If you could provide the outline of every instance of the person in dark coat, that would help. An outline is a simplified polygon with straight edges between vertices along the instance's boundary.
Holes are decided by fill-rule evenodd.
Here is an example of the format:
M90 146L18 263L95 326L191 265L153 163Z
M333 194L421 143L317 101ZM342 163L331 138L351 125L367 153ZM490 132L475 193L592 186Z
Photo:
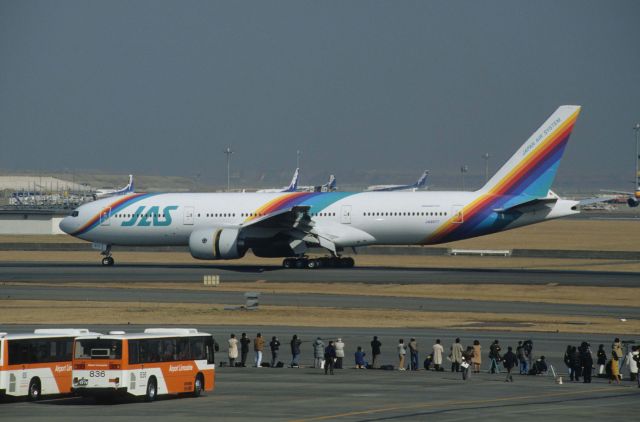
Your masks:
M246 333L242 333L240 341L241 347L241 366L244 367L246 366L246 361L249 351L249 345L252 341L247 337Z
M516 355L513 351L510 345L506 354L502 358L503 366L507 371L505 382L513 382L513 378L511 373L514 367L517 365L518 359Z
M292 368L296 368L299 366L298 361L298 360L300 353L300 346L302 342L299 340L297 335L293 335L292 339L290 343L292 357L291 366Z
M606 352L604 349L604 345L600 343L597 353L598 377L605 376L606 376L605 368L607 361L607 357Z
M501 352L501 347L497 339L490 345L489 358L491 362L490 373L497 373L499 370L498 365L501 361L500 350Z
M334 367L336 356L336 352L333 340L329 342L328 346L324 349L324 358L325 362L324 364L325 376L328 372L332 375L334 374L333 369L334 371Z
M575 381L579 383L579 379L582 375L582 370L580 362L580 353L578 349L574 346L573 348L572 346L572 358L571 362L575 376Z
M574 369L572 363L572 346L568 345L564 355L563 360L568 370L569 374L570 380L573 381L575 377Z
M372 362L371 364L373 369L377 368L378 364L378 360L381 353L381 345L382 345L377 336L374 336L372 342L371 340L372 358Z
M273 336L272 339L269 344L272 357L271 362L271 367L275 367L278 356L280 344L281 344L276 336Z
M593 367L593 359L590 348L590 344L583 342L580 348L580 365L584 383L591 383L591 378Z

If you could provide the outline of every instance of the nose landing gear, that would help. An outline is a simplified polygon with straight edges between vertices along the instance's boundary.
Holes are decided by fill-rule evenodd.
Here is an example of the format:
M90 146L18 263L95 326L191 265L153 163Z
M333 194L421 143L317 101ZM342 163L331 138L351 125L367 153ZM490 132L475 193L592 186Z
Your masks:
M114 260L111 254L111 245L103 245L102 248L101 255L103 255L102 261L102 265L105 266L113 266L114 264Z

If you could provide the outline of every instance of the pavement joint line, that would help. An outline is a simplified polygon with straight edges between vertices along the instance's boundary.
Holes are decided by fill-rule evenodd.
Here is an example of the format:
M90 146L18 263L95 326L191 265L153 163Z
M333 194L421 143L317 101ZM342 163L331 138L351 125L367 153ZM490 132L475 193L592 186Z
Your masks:
M469 400L459 400L425 404L401 405L349 412L331 415L325 415L309 418L289 420L291 422L308 422L335 419L389 412L400 410L424 409L455 405L460 406L466 406L471 405L497 403L515 400L522 400L571 396L604 392L605 391L612 391L610 387L596 389L588 391L576 391L520 396L515 396L503 397L495 399ZM637 393L633 392L624 395L632 395Z

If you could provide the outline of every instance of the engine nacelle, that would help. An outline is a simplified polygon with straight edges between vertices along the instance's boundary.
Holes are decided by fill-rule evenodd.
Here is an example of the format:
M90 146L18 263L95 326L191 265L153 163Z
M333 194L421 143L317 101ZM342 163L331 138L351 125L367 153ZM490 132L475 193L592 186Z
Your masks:
M192 256L197 259L207 260L230 259L235 259L242 258L245 254L247 249L244 245L244 243L239 237L239 230L228 228L208 228L193 231L189 238L189 248Z
M628 206L634 208L634 207L638 207L639 204L640 206L640 200L635 198L636 197L629 197L627 200L627 202Z

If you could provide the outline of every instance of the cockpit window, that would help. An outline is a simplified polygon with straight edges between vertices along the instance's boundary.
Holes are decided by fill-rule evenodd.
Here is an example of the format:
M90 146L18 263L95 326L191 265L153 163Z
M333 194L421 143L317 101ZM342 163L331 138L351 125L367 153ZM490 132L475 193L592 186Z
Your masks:
M71 215L73 217L77 217L79 215L79 211L76 210L72 212Z

